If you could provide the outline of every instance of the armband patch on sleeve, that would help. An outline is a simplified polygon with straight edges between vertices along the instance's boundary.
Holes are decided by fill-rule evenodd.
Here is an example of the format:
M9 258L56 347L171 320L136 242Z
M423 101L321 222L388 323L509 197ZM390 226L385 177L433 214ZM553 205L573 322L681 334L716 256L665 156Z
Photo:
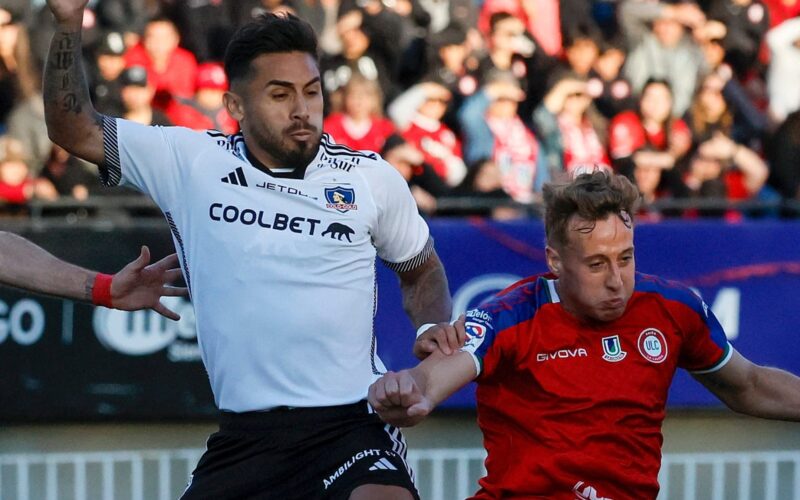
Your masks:
M104 186L119 186L121 179L121 164L120 160L116 118L103 116L102 124L103 130L104 163L99 165L100 179Z
M415 256L401 263L394 263L383 260L384 264L390 269L398 273L410 271L415 269L427 261L433 252L434 246L433 238L429 236L428 240L422 250Z

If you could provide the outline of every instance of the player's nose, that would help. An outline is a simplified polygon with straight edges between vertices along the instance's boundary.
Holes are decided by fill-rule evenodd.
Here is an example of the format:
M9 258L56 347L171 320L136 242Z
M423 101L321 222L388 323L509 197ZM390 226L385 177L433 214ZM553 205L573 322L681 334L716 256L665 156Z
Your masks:
M606 277L606 285L609 289L614 290L618 290L622 288L622 282L621 271L619 267L615 264L611 264L608 269L609 269L608 273Z

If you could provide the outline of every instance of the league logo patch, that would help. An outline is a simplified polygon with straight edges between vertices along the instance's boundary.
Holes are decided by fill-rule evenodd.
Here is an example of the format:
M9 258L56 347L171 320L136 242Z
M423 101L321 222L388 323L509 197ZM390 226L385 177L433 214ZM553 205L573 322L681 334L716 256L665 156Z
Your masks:
M487 328L483 325L469 321L465 323L465 328L467 337L463 349L467 350L470 352L475 352L480 345L485 341Z
M343 213L344 213L350 210L357 210L357 206L355 203L355 194L354 189L337 186L332 188L325 188L324 192L325 198L327 201L326 208L331 208Z
M654 328L648 328L641 332L638 341L638 349L641 355L650 362L658 364L663 362L667 358L668 352L668 347L665 337L662 332Z
M609 362L618 362L622 360L626 357L627 353L626 351L622 350L620 340L618 335L611 336L602 338L602 344L604 353L602 357L605 360Z
M482 325L476 323L470 322L466 322L465 327L467 336L471 338L481 338L485 335L486 331L486 327Z

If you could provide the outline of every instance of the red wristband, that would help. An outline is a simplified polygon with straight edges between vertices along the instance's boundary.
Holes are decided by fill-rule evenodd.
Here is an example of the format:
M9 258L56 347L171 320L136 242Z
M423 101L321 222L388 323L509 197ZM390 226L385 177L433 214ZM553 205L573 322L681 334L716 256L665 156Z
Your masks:
M92 304L112 308L111 286L113 275L98 273L96 276L92 291Z

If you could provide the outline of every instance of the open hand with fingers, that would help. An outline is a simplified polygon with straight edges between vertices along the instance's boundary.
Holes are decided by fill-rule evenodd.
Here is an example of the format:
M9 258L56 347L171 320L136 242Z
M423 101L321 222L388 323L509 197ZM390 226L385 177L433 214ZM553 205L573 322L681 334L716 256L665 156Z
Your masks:
M188 296L188 288L171 286L181 275L176 254L172 254L150 265L150 252L147 246L142 246L139 257L125 266L124 268L114 275L111 284L111 302L114 308L131 311L141 309L149 308L172 320L179 320L180 316L160 303L161 296Z
M413 353L419 359L424 359L437 350L441 351L444 355L449 355L461 348L464 344L466 339L465 320L465 315L462 314L455 322L451 324L445 322L436 324L430 327L418 337L413 347Z
M411 370L405 370L398 372L388 372L370 386L368 396L368 401L382 419L389 424L400 427L406 427L415 425L422 421L433 409L435 405L430 399L426 397L421 386L414 377Z

